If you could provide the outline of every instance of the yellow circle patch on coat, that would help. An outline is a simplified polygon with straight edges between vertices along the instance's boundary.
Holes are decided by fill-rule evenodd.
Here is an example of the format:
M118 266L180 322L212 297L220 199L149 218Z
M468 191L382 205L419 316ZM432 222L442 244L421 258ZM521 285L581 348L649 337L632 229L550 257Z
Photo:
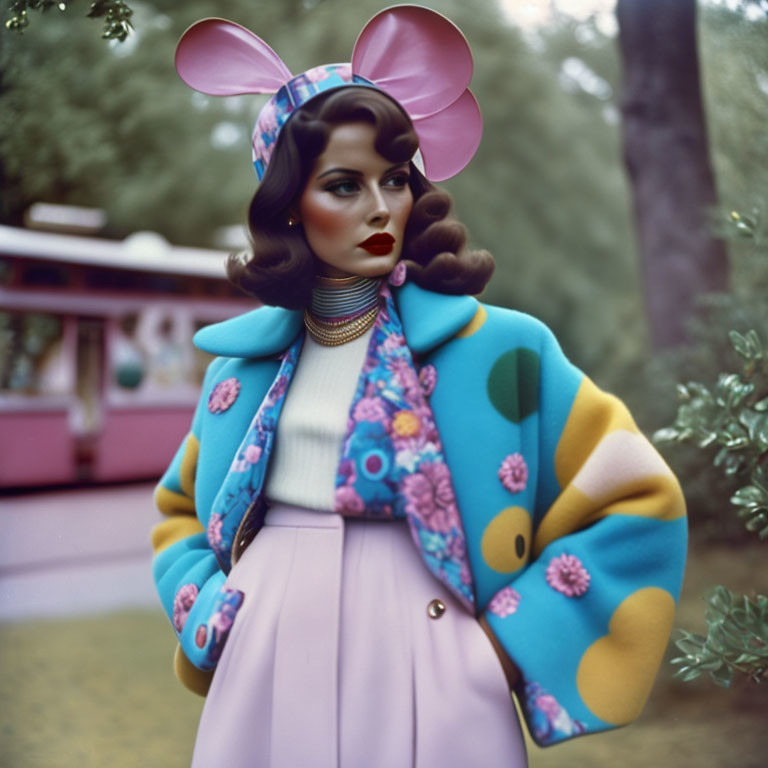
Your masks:
M486 564L495 571L503 573L512 573L520 569L527 561L530 551L532 521L530 513L524 507L514 506L504 509L491 520L484 531L481 542L481 551Z
M577 673L577 685L579 693L590 710L605 722L618 726L631 722L639 715L649 694L666 647L674 619L675 601L668 591L653 586L636 591L621 602L611 617L608 634L600 638L587 649L580 662Z
M487 318L487 312L483 306L479 304L478 308L470 322L457 333L457 337L461 338L465 338L470 336L477 332L484 324Z

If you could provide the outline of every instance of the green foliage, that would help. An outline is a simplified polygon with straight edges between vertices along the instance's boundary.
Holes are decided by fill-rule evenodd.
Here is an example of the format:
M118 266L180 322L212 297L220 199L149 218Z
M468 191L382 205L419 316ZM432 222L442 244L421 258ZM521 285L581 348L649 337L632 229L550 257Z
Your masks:
M641 427L650 432L665 424L673 425L678 415L677 403L669 394L678 391L678 382L699 382L714 400L717 395L718 371L743 374L751 367L735 350L729 336L732 329L745 338L751 329L758 329L763 342L768 340L768 304L757 290L754 294L741 289L737 292L699 297L699 311L688 323L688 343L678 348L667 350L644 364L638 364L627 370L634 373L622 385L621 392ZM742 520L736 514L723 514L729 507L729 499L734 494L733 475L725 474L725 465L713 472L713 459L725 445L715 442L705 451L697 444L714 430L702 429L695 435L683 440L666 440L665 455L682 485L690 512L691 533L696 540L743 542L746 534ZM768 261L753 258L756 267L762 265L763 272L768 272ZM681 401L684 415L694 408L690 401ZM727 454L732 462L745 452L730 450ZM752 374L748 381L760 389ZM737 430L745 427L735 419ZM697 395L695 391L688 390L692 399ZM759 394L751 398L757 403L760 399ZM749 418L750 408L746 408L745 418Z
M750 14L754 17L756 17L763 12L768 17L768 0L737 0L736 7L742 14Z
M526 33L506 22L498 5L487 0L441 0L427 4L457 21L469 39L476 59L472 87L484 113L484 137L476 157L464 172L444 185L455 197L457 217L467 225L474 245L492 251L498 266L484 299L532 313L546 322L555 332L568 356L602 385L630 399L647 423L659 424L667 417L655 390L638 391L648 353L629 199L623 168L618 120L621 75L615 41L593 21L559 16L551 26ZM110 238L149 228L180 244L211 246L218 226L243 223L256 180L250 164L250 136L263 96L211 98L193 92L176 77L172 64L176 40L190 23L212 13L209 0L128 2L135 11L136 32L122 45L103 46L86 27L55 11L22 37L0 30L0 222L20 224L25 208L37 201L101 207L107 211ZM728 209L751 211L768 185L768 151L764 151L767 111L757 76L768 69L759 24L747 25L740 14L717 8L702 14L707 100L721 190ZM363 0L351 5L345 0L216 0L216 15L231 19L261 34L295 73L323 61L345 61L364 22L386 4L378 0ZM589 90L566 67L576 61L601 81L601 89ZM736 280L747 289L757 285L752 261L743 259Z
M640 423L650 429L674 418L667 393L679 381L710 381L734 354L727 335L732 329L744 334L752 328L759 331L764 340L768 340L768 261L768 223L764 212L768 210L768 132L764 131L768 121L768 16L748 16L747 1L734 9L732 3L699 2L698 39L710 148L721 206L711 214L714 231L728 241L730 293L699 297L699 312L689 320L686 346L664 352L648 365L631 363L612 385L630 404ZM707 536L735 538L741 531L730 516L720 515L720 510L731 493L720 475L706 471L708 464L692 445L671 449L669 457L683 485L689 504L697 516L691 520L698 534L706 529Z
M116 39L123 43L133 28L130 19L134 12L123 0L96 0L92 3L88 18L104 18L104 30L102 37L106 39Z
M758 534L760 540L768 539L768 371L768 357L761 337L753 328L744 333L732 329L728 335L729 342L741 360L741 371L737 373L720 373L716 386L710 387L696 381L678 385L679 404L674 425L655 432L654 441L660 444L693 443L701 450L716 448L712 464L727 476L743 484L729 497L747 531ZM768 677L768 597L758 594L754 599L735 595L723 586L717 586L707 597L706 619L708 630L706 637L681 630L676 645L684 654L670 662L679 667L675 676L689 682L707 671L716 684L729 688L736 671L757 682ZM750 241L757 253L761 248L760 211L756 210L750 217L732 211L726 236ZM758 259L758 268L765 270L766 261ZM766 321L760 328L768 328Z
M749 483L738 489L731 498L731 502L739 508L739 516L745 519L747 530L759 532L760 539L768 538L768 475L765 470L765 461L768 457L768 366L762 343L757 333L752 329L745 336L733 330L729 336L734 349L745 360L742 373L721 374L715 387L711 389L696 381L678 385L678 395L681 402L674 425L656 432L653 440L661 445L679 442L694 441L701 449L719 445L713 464L729 476L749 476Z
M755 262L754 255L765 252L768 245L768 222L756 215L758 211L768 211L768 132L764 129L768 121L768 13L758 14L748 12L765 3L761 2L743 2L735 9L722 4L703 4L700 10L699 42L708 126L710 132L712 156L722 209L714 214L716 231L728 238L731 261L731 283L734 289L752 294L768 292L768 272Z
M19 224L24 209L37 200L105 208L109 223L108 236L123 237L137 230L157 230L174 243L208 245L215 228L242 220L255 179L247 153L252 117L237 98L229 104L194 93L179 80L173 68L173 47L190 18L185 16L177 22L149 7L137 4L138 29L125 44L106 47L82 25L73 25L58 16L22 37L0 30L5 37L0 48L0 169L4 176L0 191L0 220ZM241 143L213 144L222 127ZM189 4L189 12L206 16L205 3Z
M39 313L20 313L0 311L0 390L7 390L19 392L33 391L37 385L38 371L51 347L61 335L61 321L57 316Z
M737 243L748 240L752 247L752 254L768 255L768 227L762 218L760 208L754 207L749 214L743 214L737 211L731 211L726 215L721 213L719 218L715 219L715 231L720 237L733 243Z
M133 27L130 20L133 13L132 9L122 0L96 0L91 3L89 13L86 15L90 18L104 18L103 39L114 39L124 42ZM46 12L55 7L64 12L68 5L60 0L13 0L10 4L10 17L5 24L7 29L21 34L25 28L29 26L28 10L33 10Z
M727 477L739 477L744 483L730 498L749 532L757 532L761 540L768 538L768 394L768 358L761 337L753 328L744 333L732 329L728 335L731 346L741 359L741 371L737 373L721 373L715 386L711 388L697 381L676 385L680 402L674 424L655 433L654 440L660 445L693 442L700 449L719 447L713 458L714 466L721 469ZM760 248L759 210L750 218L733 211L729 218L733 225L732 236L751 240L756 250ZM766 272L766 261L758 259L759 266ZM758 327L768 327L768 320ZM761 306L765 303L758 299Z
M737 596L724 587L720 586L714 588L706 598L707 604L706 618L708 630L706 637L678 629L680 637L674 643L684 655L672 659L671 663L678 666L675 676L685 681L690 681L707 672L716 684L727 688L731 685L735 671L757 682L768 677L768 597L759 595L753 599L746 596Z
M768 371L762 342L768 333L768 309L765 298L768 287L768 231L762 211L768 210L768 140L764 128L768 120L768 17L751 12L763 4L746 1L736 8L707 3L700 6L699 42L712 151L722 208L712 213L714 231L729 242L731 293L701 298L699 315L690 321L689 344L656 360L647 382L648 396L642 406L658 415L663 391L676 381L694 382L677 388L682 400L673 427L657 432L658 441L690 446L688 450L676 449L670 457L683 484L690 509L693 532L719 538L743 536L744 528L764 539L768 536L768 486L765 463L768 458ZM768 632L765 616L766 597L758 596L754 601L733 595L724 587L718 587L708 600L706 638L683 631L677 645L685 655L675 660L680 678L690 680L707 670L717 683L728 686L735 671L757 680L766 676ZM739 373L721 374L715 386L702 385L735 354L741 359ZM737 514L722 514L729 499Z
M476 158L461 175L444 185L454 195L456 216L467 225L474 245L492 251L498 266L485 298L491 302L531 312L551 326L574 362L602 381L643 351L645 338L634 253L629 201L622 166L616 111L619 66L614 41L588 23L561 17L554 27L529 36L505 21L498 6L485 0L443 0L428 4L458 22L470 41L476 58L472 87L484 113L484 137ZM189 90L172 69L175 43L189 23L212 14L209 0L131 2L137 31L122 45L105 47L84 27L56 11L22 37L0 30L0 54L0 221L19 224L26 208L36 200L106 208L110 237L123 237L133 231L152 229L178 244L211 246L217 227L243 223L257 181L250 163L250 135L264 96L210 98ZM367 19L386 4L378 0L308 2L304 0L218 0L215 13L254 30L275 49L294 73L321 62L348 60L354 40ZM611 86L600 98L571 82L566 88L561 81L563 63L580 58ZM617 334L618 327L632 327L632 334Z

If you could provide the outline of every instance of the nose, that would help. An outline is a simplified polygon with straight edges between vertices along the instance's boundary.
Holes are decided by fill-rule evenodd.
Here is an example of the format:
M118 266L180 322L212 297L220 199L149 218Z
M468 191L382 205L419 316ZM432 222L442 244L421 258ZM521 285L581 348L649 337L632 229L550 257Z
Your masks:
M380 187L378 184L372 185L371 192L370 207L367 215L366 222L373 226L384 227L389 222L390 216L390 212L389 207Z

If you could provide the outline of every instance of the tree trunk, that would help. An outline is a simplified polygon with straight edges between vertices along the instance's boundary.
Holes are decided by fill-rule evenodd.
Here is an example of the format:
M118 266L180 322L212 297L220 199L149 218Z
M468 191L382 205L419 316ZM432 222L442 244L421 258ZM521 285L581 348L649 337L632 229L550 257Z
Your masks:
M693 310L696 296L701 293L727 289L728 267L725 245L711 236L708 213L717 201L713 174L709 158L707 133L702 103L696 37L696 0L618 0L617 8L624 73L622 102L624 157L632 187L636 223L652 342L656 349L672 346L685 340L684 323Z

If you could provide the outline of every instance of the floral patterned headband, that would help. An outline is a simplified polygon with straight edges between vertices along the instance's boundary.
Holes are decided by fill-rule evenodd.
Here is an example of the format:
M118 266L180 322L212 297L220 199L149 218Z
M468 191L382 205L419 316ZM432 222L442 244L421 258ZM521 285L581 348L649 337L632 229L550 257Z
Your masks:
M418 137L425 176L432 181L441 181L456 175L468 164L478 147L482 132L482 117L476 100L468 87L473 71L471 51L463 34L450 20L438 13L419 6L401 5L381 11L366 24L355 43L351 63L323 65L294 76L274 51L255 34L235 23L215 18L204 19L191 26L182 36L176 49L175 64L180 77L191 87L206 94L221 96L260 93L274 94L260 112L253 134L253 161L259 180L263 178L281 128L296 110L321 93L348 86L372 87L388 95L409 115Z

